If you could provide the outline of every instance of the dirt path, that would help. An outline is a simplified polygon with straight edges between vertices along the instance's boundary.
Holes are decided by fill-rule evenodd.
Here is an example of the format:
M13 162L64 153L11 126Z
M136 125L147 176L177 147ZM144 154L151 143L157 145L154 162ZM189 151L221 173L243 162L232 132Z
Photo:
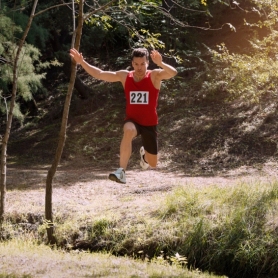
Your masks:
M156 207L161 200L160 197L164 196L174 188L180 185L187 185L196 187L200 187L212 185L221 186L231 186L238 182L265 181L270 182L278 178L277 164L273 162L269 162L257 169L248 167L242 167L239 169L211 176L206 175L193 177L185 174L180 171L174 171L168 172L167 169L160 169L143 171L138 169L134 169L127 171L127 184L125 185L116 183L111 181L107 178L110 170L104 170L89 168L91 167L76 169L60 167L57 172L53 184L53 213L58 214L77 213L94 215L98 216L111 213L124 215L131 218L136 212L137 216L151 210ZM7 199L6 210L8 214L17 211L20 207L20 213L27 213L31 212L37 214L44 215L45 182L47 173L49 166L37 168L36 169L8 168L7 183Z

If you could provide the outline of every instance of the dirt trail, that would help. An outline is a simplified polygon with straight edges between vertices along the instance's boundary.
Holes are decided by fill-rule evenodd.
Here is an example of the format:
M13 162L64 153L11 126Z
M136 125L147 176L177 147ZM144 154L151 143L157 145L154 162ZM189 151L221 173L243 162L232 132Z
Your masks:
M77 169L67 168L60 167L55 176L53 184L53 209L55 215L60 214L77 213L94 215L98 216L111 213L115 213L132 217L135 213L139 215L150 211L157 206L161 199L160 197L164 196L174 188L180 185L185 185L199 187L212 185L221 186L231 186L240 182L252 182L257 181L271 182L277 179L278 175L277 166L276 162L269 162L257 169L248 167L242 167L238 169L220 174L215 175L189 176L180 171L167 171L167 169L152 169L144 171L139 169L134 169L128 170L126 175L127 181L125 185L113 182L108 179L109 170L103 170L91 168L90 167ZM47 166L34 169L8 168L7 183L7 200L6 209L7 213L16 212L20 206L20 213L32 213L44 215L45 184L47 172L50 167Z

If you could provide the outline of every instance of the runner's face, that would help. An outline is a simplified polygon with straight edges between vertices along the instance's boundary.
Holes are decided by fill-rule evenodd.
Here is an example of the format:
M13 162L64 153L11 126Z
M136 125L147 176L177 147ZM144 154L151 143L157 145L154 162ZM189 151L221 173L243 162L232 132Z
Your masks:
M132 61L132 65L134 69L136 75L139 76L145 76L149 63L148 62L146 59L146 57L134 57Z

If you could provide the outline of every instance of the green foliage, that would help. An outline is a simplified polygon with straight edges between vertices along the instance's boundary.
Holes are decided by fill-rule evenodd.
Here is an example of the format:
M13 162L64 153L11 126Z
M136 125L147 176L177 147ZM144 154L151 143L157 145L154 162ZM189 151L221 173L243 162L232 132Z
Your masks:
M109 51L114 44L119 42L125 46L138 47L142 47L162 49L171 57L176 54L177 50L190 46L190 38L186 38L188 30L184 29L189 26L194 25L194 21L199 20L199 16L206 17L208 8L211 4L206 1L194 0L190 1L175 1L169 3L158 1L122 1L114 4L113 9L110 9L108 13L101 11L97 14L93 14L86 22L91 28L88 34L84 31L85 44L89 43L95 47L104 47ZM222 3L222 1L214 1L213 4ZM178 28L179 25L185 28Z
M112 19L112 17L101 14L97 14L92 16L87 20L87 24L83 26L82 47L83 53L88 53L87 55L98 57L102 59L104 58L110 60L110 57L114 55L118 56L120 51L128 47L128 31L123 25L119 24ZM119 19L120 21L120 14Z
M106 230L113 225L110 224L112 224L108 219L102 218L104 219L101 219L94 221L93 226L92 224L91 235L93 237L99 237L105 235Z
M176 221L175 234L180 240L180 246L177 251L187 257L189 265L199 262L197 266L203 268L220 273L224 273L230 277L250 277L258 273L266 273L274 275L277 271L278 256L273 251L278 247L276 227L273 221L278 211L277 202L278 195L277 182L269 186L258 184L250 184L242 183L237 186L230 188L222 188L215 186L201 189L193 189L188 186L181 187L168 197L164 210L161 212L161 216L164 221Z
M6 16L10 18L10 25L7 29L9 30L10 34L10 39L12 35L16 37L16 38L20 38L22 34L22 33L26 26L29 19L29 15L25 15L24 13L16 11L14 12L9 10L6 12ZM34 21L31 26L28 34L26 39L27 43L31 44L39 48L45 48L46 46L46 41L48 40L49 36L49 31L45 28L41 27L41 26L36 24L37 19L35 17ZM13 26L12 28L10 27Z
M165 47L164 43L160 40L158 38L162 35L159 33L155 33L157 34L151 33L146 29L143 29L139 30L139 33L135 30L134 29L131 35L131 38L138 38L139 36L139 40L136 42L134 42L134 46L137 47L144 47L154 49L164 49Z
M270 29L272 31L277 30L277 21L278 9L278 5L277 1L268 1L252 0L252 4L253 2L258 8L259 9L254 9L256 13L257 11L261 17L262 21L260 21L258 22L258 26L262 27L263 26ZM271 32L270 35L271 37Z
M24 100L29 100L32 98L32 94L37 93L38 89L42 88L41 81L45 77L45 73L39 73L40 69L44 67L40 61L40 53L38 49L31 45L25 44L22 50L19 60L18 90L18 95L23 97ZM11 66L10 65L4 67L1 72L2 81L6 84L5 88L9 88L13 82L13 78ZM14 60L15 51L17 46L10 42L5 45L9 46L6 52L6 56L10 61ZM4 95L9 94L9 91L4 89L3 91ZM37 65L34 64L37 63Z
M108 31L111 27L112 28L111 22L112 18L110 16L106 15L102 15L94 14L88 19L87 20L85 23L94 26L102 27L104 31Z
M227 99L232 100L238 98L248 100L252 102L257 102L266 94L274 94L278 83L278 61L269 56L268 53L259 51L255 53L251 56L246 54L230 54L228 50L224 44L219 46L219 51L210 50L212 57L212 70L208 71L206 75L206 79L203 83L202 88L200 93L207 94L214 94L216 98L218 94L225 92Z
M41 86L41 80L45 77L45 73L39 74L38 74L40 66L40 60L39 62L40 53L38 49L31 45L27 44L26 44L24 48L20 57L19 75L18 82L18 90L19 94L23 97L24 100L30 100L32 97L32 93L35 93ZM37 62L38 66L35 67L34 63Z
M51 65L60 65L57 61L49 62L41 62L41 55L39 50L31 44L26 43L23 47L19 59L17 85L17 90L18 102L15 107L14 113L15 117L19 119L22 123L24 116L20 109L22 103L27 102L33 98L33 95L39 92L44 92L44 89L42 85L41 80L45 78L46 73L43 71ZM15 58L17 48L16 41L14 37L15 32L21 32L22 28L17 26L10 18L4 15L1 15L0 26L4 30L1 34L0 39L0 55L5 58L8 62L0 65L0 80L1 90L0 109L5 115L8 104L8 100L11 96L11 92L13 81L13 62ZM13 25L13 29L9 27Z
M21 123L23 122L25 117L24 116L22 112L21 111L19 103L15 103L14 107L13 112L14 117L20 121ZM7 108L4 106L1 106L1 110L2 110L4 114L4 109L3 109L4 107ZM6 111L5 111L6 113L8 112Z
M263 29L263 36L256 36L250 41L250 45L246 53L231 53L224 43L218 46L218 50L207 49L212 56L212 62L203 77L203 83L199 93L202 95L210 95L217 99L217 95L225 94L227 100L242 99L252 102L259 102L265 95L275 95L278 84L278 63L277 54L278 50L277 43L278 34L276 24L276 19L278 15L278 9L277 2L274 6L269 2L253 1L257 6L257 11L259 12L258 8L267 15L267 19L259 22L250 24L245 21L246 25L251 28L258 28Z
M12 19L2 14L1 13L0 20L0 31L1 29L0 37L0 55L2 55L3 51L3 49L1 52L1 48L3 48L2 44L7 40L12 40L13 38L14 33L17 33L22 32L22 28L20 26L16 26L12 20Z

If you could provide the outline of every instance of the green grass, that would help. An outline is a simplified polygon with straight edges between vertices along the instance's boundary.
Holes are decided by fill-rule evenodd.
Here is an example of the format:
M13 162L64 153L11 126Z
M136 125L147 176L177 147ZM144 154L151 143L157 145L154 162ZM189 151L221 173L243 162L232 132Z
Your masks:
M188 262L192 265L197 263L198 267L229 275L229 277L249 277L263 273L274 275L278 270L278 255L277 251L278 247L277 235L278 219L278 184L276 180L275 182L262 184L256 182L248 184L242 183L232 187L225 187L212 186L208 188L198 189L193 189L189 186L182 186L169 196L166 205L161 209L160 214L161 219L172 224L179 242L177 250L188 258Z
M260 275L277 275L278 268L278 181L260 182L256 181L244 182L239 182L233 185L214 185L206 186L190 184L178 185L173 191L163 195L157 195L153 201L158 205L142 213L132 212L132 207L128 209L129 216L123 215L123 211L103 212L101 216L97 217L90 212L86 213L70 212L55 215L55 234L58 240L61 250L53 250L44 245L34 246L29 249L36 253L39 260L47 255L51 260L56 256L69 256L73 260L81 260L79 256L85 256L82 262L98 256L98 262L105 267L92 277L109 277L115 267L110 260L117 260L117 265L126 265L121 267L116 267L120 277L196 277L194 276L179 276L185 269L181 267L186 259L186 264L189 269L198 269L232 277L256 277ZM27 252L27 243L20 241L7 242L1 243L0 252L1 256L9 254L14 249L21 248L25 249L14 251L19 254ZM24 232L10 222L14 218L10 217L2 228L2 234L14 239L24 236ZM37 233L25 233L32 236L34 241L42 243L46 241L46 225L41 223ZM142 258L146 261L158 263L162 263L165 273L159 272L156 266L152 269L150 264L132 260ZM73 252L77 248L92 252L106 252L109 254L92 254L81 252ZM41 248L46 255L37 254ZM115 259L111 254L123 257ZM144 274L140 275L140 270L144 269ZM63 248L72 252L63 252ZM93 271L85 266L88 272ZM135 276L125 276L127 273ZM4 249L12 250L7 253ZM124 198L123 203L128 202Z
M150 277L155 278L180 277L195 278L216 277L205 273L202 274L198 271L189 271L183 268L178 264L169 265L163 260L156 259L151 262L144 262L141 260L133 260L126 257L115 257L108 253L91 253L83 251L82 252L76 251L68 252L58 249L52 249L45 245L37 245L31 240L22 241L14 240L0 243L0 277L6 278L19 277L93 277L113 277L124 278L131 277L135 278Z

